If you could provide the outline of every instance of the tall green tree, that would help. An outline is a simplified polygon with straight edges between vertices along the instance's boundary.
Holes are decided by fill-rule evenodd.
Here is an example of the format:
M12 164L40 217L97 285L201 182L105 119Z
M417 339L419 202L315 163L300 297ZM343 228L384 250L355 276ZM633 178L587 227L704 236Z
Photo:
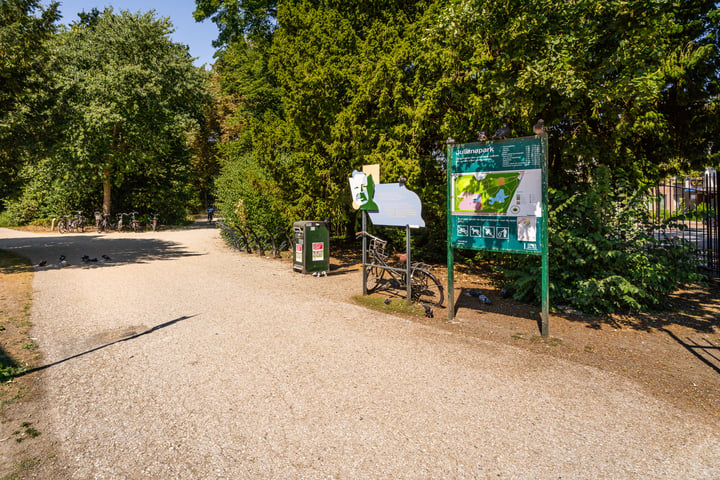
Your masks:
M46 42L56 31L56 23L59 18L58 3L54 2L45 7L35 0L0 0L0 199L4 199L17 191L20 168L30 157L34 158L44 142L47 119L42 113L47 111L46 106L49 100L47 77L48 52Z
M202 21L210 18L219 28L219 37L213 44L217 47L224 47L249 37L256 42L270 37L274 28L278 5L278 0L196 0L196 9L193 14L196 21Z
M124 188L144 189L141 196L147 201L149 196L165 197L182 189L189 170L188 132L203 122L203 105L207 102L206 73L194 66L186 46L172 42L169 36L173 29L168 19L156 17L154 12L136 14L125 11L118 14L107 8L91 22L76 23L60 35L57 47L58 70L55 79L59 89L58 120L61 124L63 135L57 149L57 159L65 169L65 175L79 185L95 184L101 193L103 213L111 213L114 190L122 194Z

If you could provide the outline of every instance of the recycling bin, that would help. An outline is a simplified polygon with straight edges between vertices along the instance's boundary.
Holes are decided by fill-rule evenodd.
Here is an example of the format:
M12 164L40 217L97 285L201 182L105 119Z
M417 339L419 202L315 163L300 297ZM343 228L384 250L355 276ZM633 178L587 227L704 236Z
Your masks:
M293 270L303 273L319 273L326 274L329 270L329 230L326 222L320 221L301 221L293 223L294 247Z

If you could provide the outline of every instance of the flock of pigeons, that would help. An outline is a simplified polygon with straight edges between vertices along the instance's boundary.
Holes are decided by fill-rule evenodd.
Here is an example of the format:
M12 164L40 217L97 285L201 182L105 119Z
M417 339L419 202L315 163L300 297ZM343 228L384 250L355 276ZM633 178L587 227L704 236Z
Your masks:
M66 267L70 265L65 255L60 255L58 261L57 266L61 267ZM97 257L92 258L87 255L82 255L81 259L83 263L90 263L99 261ZM47 260L41 260L35 267L44 267L48 265ZM101 257L103 262L108 262L112 259L107 255L102 255Z

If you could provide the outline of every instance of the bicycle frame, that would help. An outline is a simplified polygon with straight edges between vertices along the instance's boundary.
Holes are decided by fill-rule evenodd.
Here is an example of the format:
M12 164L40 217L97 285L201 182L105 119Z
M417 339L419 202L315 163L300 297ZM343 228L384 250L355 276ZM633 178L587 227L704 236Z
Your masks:
M388 283L393 283L392 287L396 289L407 289L408 300L426 301L438 306L442 305L444 297L442 285L429 271L431 267L423 262L411 262L409 270L410 284L408 289L408 277L407 258L405 262L406 267L395 267L387 263L388 255L384 252L388 242L365 232L360 232L357 236L365 234L370 240L370 244L367 250L369 263L364 264L367 270L364 280L367 291L374 291ZM390 278L384 280L385 271Z

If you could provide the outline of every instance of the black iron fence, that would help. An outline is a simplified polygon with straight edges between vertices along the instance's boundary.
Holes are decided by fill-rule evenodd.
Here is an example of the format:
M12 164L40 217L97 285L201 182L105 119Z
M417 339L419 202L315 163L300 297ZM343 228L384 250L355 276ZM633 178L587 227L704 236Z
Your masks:
M687 241L695 245L702 265L712 277L720 278L720 195L717 172L709 167L702 176L671 179L661 183L650 192L651 198L650 206L652 216L663 228L659 230L662 239L670 242L677 241Z

